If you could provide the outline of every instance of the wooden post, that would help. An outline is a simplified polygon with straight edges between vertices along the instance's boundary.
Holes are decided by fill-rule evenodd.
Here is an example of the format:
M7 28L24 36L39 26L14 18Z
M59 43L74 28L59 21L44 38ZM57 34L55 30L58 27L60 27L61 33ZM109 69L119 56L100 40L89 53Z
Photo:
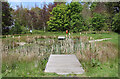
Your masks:
M69 40L70 38L70 32L69 34Z
M80 34L81 36L81 31Z
M44 22L43 24L44 28L44 33L46 29L45 24Z
M19 44L20 42L20 36L18 36Z
M66 29L66 41L67 39L68 29L67 31Z
M13 54L14 52L14 36L12 37L13 39Z

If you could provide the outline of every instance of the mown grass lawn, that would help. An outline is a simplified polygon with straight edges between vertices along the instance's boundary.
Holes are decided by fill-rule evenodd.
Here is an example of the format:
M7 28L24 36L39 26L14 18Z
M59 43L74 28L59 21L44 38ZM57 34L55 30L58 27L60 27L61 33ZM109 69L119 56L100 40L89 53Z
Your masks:
M53 73L44 73L45 66L47 62L47 60L42 60L37 62L37 67L35 64L36 60L34 60L30 62L26 62L22 61L20 62L16 62L12 63L12 66L10 63L8 68L7 65L3 62L2 72L3 76L11 77L15 76L13 77L44 77L42 76L49 77L56 77L60 76L59 77L63 76L63 77L67 76L71 76L86 77L118 77L118 60L117 56L115 56L117 57L112 60L112 59L107 62L101 63L97 66L93 67L91 65L89 62L81 62L82 65L85 70L85 73L80 75L71 74L65 75L60 75ZM75 33L71 34L71 36L76 37L82 36L86 36L91 37L95 39L112 38L112 39L104 41L100 41L103 43L112 43L111 48L113 47L117 49L116 50L118 49L118 36L120 36L116 33L112 33L114 32L110 33L96 34L85 34ZM55 32L51 32L43 33L45 32L40 32L40 34L36 34L28 35L32 37L37 36L54 36L65 35L63 36L67 35L65 33ZM21 38L26 38L27 34L25 35L21 35ZM3 40L7 39L11 39L13 37L6 37L8 38L3 38ZM18 35L14 36L16 37L20 36ZM42 65L41 63L42 61Z

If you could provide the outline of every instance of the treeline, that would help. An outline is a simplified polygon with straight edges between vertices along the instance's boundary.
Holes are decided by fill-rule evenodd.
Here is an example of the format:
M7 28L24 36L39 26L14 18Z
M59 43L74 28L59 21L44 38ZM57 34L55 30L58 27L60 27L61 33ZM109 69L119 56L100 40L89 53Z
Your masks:
M59 3L50 3L49 5L45 4L44 4L42 9L37 6L34 7L30 9L26 8L23 8L23 7L22 3L21 6L17 6L17 9L15 10L11 8L10 7L9 3L5 2L3 2L2 5L2 18L3 24L2 22L3 30L2 28L3 32L1 33L6 34L10 33L13 34L27 33L29 29L30 30L44 30L42 29L46 30L47 26L47 24L46 24L49 19L50 16L51 18L51 14L50 13L54 7L57 7L55 6Z
M96 3L92 2L86 3L73 2L66 4L62 2L57 2L46 4L43 5L43 8L38 8L40 7L36 6L30 9L30 10L26 8L23 8L22 3L21 6L17 6L17 9L15 10L11 9L9 3L5 2L3 2L2 5L2 33L5 34L17 34L24 33L22 34L29 32L29 30L35 30L54 31L63 31L68 30L72 32L91 31L102 31L100 30L108 31L112 31L119 32L120 30L120 14L119 9L120 11L120 6L118 2L110 3L99 3L101 2Z
M54 16L51 16L49 21L47 22L48 26L48 30L51 31L63 31L68 29L69 30L73 32L90 31L103 31L101 30L108 31L114 31L119 32L120 30L120 13L119 11L120 7L119 3L115 2L117 3L99 3L101 2L96 3L92 2L94 3L85 3L73 2L71 3L66 5L64 4L58 5L54 8L53 9L51 13Z

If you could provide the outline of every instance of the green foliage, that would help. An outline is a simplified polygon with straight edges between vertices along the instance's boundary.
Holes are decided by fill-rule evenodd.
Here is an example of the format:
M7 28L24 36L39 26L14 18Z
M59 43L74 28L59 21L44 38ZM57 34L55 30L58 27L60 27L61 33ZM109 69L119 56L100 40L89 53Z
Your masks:
M118 77L118 61L114 60L109 61L111 62L101 63L100 66L92 67L89 65L89 62L84 62L80 63L83 64L81 65L86 64L84 68L86 67L85 71L87 72L83 73L87 76L92 77Z
M20 25L18 22L15 22L15 25L11 28L10 33L11 34L23 34L27 33L27 31L25 27Z
M17 33L18 34L23 33L21 34L30 33L26 30L26 26L30 29L41 30L56 31L65 31L66 29L72 32L90 31L100 31L102 30L109 31L107 30L112 31L119 32L120 30L120 22L119 24L120 18L119 20L120 15L119 10L120 10L120 6L118 2L111 3L107 2L108 3L102 3L92 2L84 3L84 5L81 5L81 3L72 1L70 4L69 2L66 6L65 2L54 2L54 4L52 4L46 5L45 3L43 9L38 8L40 7L31 8L31 10L25 8L24 9L22 5L17 7L17 10L13 10L10 7L9 3L5 2L2 3L2 33L5 34L13 34ZM13 20L11 19L13 19L18 22L18 24L16 23L15 27L13 27L10 31L10 27L13 23ZM103 9L103 7L104 5L105 9ZM38 32L33 32L36 33L40 33Z
M54 8L53 9L51 13L53 16L49 18L51 19L46 23L48 23L49 29L47 30L52 31L65 31L66 29L71 30L74 32L77 32L82 31L87 29L86 25L84 28L83 18L81 14L82 9L83 9L82 5L78 2L73 2L67 5L64 4L58 5Z
M18 22L14 24L16 25L13 27L12 28L10 32L12 33L10 34L20 34L22 32L20 24Z
M72 30L74 32L78 32L83 31L87 29L84 25L84 22L81 12L83 8L81 4L77 2L72 2L72 3L68 5L68 10L70 10L70 26L71 26L70 30Z
M113 31L120 32L120 12L114 15L116 16L113 17L112 28Z
M120 26L119 28L120 24L119 21L120 23L120 17L119 19L120 15L120 4L119 6L120 3L118 2L108 2L104 5L106 5L107 13L109 14L110 22L108 23L110 23L112 27L111 26L111 30L119 33L120 31Z
M103 29L105 22L104 24L105 20L105 17L101 14L95 13L94 12L93 17L91 21L92 27L94 30L101 31Z
M90 9L93 11L97 5L97 2L92 2L94 3L91 3Z
M62 5L58 5L54 8L53 9L51 13L53 16L49 18L51 19L47 22L49 27L48 30L51 31L61 31L65 29L68 25L68 16L66 14L66 5L64 4L60 4Z
M13 25L12 24L12 20L13 22L11 14L12 8L10 8L10 6L8 2L2 2L2 34L8 34L9 32L9 26Z
M93 57L91 61L91 65L92 67L99 66L101 65L99 64L101 64L99 60L95 60Z
M119 2L108 2L106 3L105 3L108 14L111 14L109 15L114 16L114 13L119 13L120 7L119 3L120 4Z
M0 72L0 79L2 79L2 74Z

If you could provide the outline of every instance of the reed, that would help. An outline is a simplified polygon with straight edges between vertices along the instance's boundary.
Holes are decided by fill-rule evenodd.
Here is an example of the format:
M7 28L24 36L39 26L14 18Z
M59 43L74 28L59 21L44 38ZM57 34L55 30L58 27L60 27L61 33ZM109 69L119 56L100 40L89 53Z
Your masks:
M28 55L30 53L34 53L38 56L42 54L41 53L45 52L43 53L59 54L57 53L62 54L71 54L73 53L78 54L83 57L79 57L84 59L91 60L92 58L99 59L101 62L102 60L100 59L105 59L105 61L110 58L116 56L116 54L117 50L114 48L111 49L111 45L113 44L109 43L105 44L101 43L94 43L96 42L89 43L88 40L90 38L82 37L84 38L80 37L76 37L80 39L72 39L62 40L52 39L48 39L38 40L40 39L35 37L37 36L34 37L30 40L34 42L26 42L26 44L21 46L20 45L16 45L16 43L13 37L13 40L5 40L3 43L3 53L8 53L6 54L13 53L19 53L23 56L24 55ZM19 38L19 42L21 41ZM29 39L29 38L30 37L26 38ZM5 42L7 43L4 43ZM109 51L110 50L112 51ZM107 57L104 57L105 56Z

